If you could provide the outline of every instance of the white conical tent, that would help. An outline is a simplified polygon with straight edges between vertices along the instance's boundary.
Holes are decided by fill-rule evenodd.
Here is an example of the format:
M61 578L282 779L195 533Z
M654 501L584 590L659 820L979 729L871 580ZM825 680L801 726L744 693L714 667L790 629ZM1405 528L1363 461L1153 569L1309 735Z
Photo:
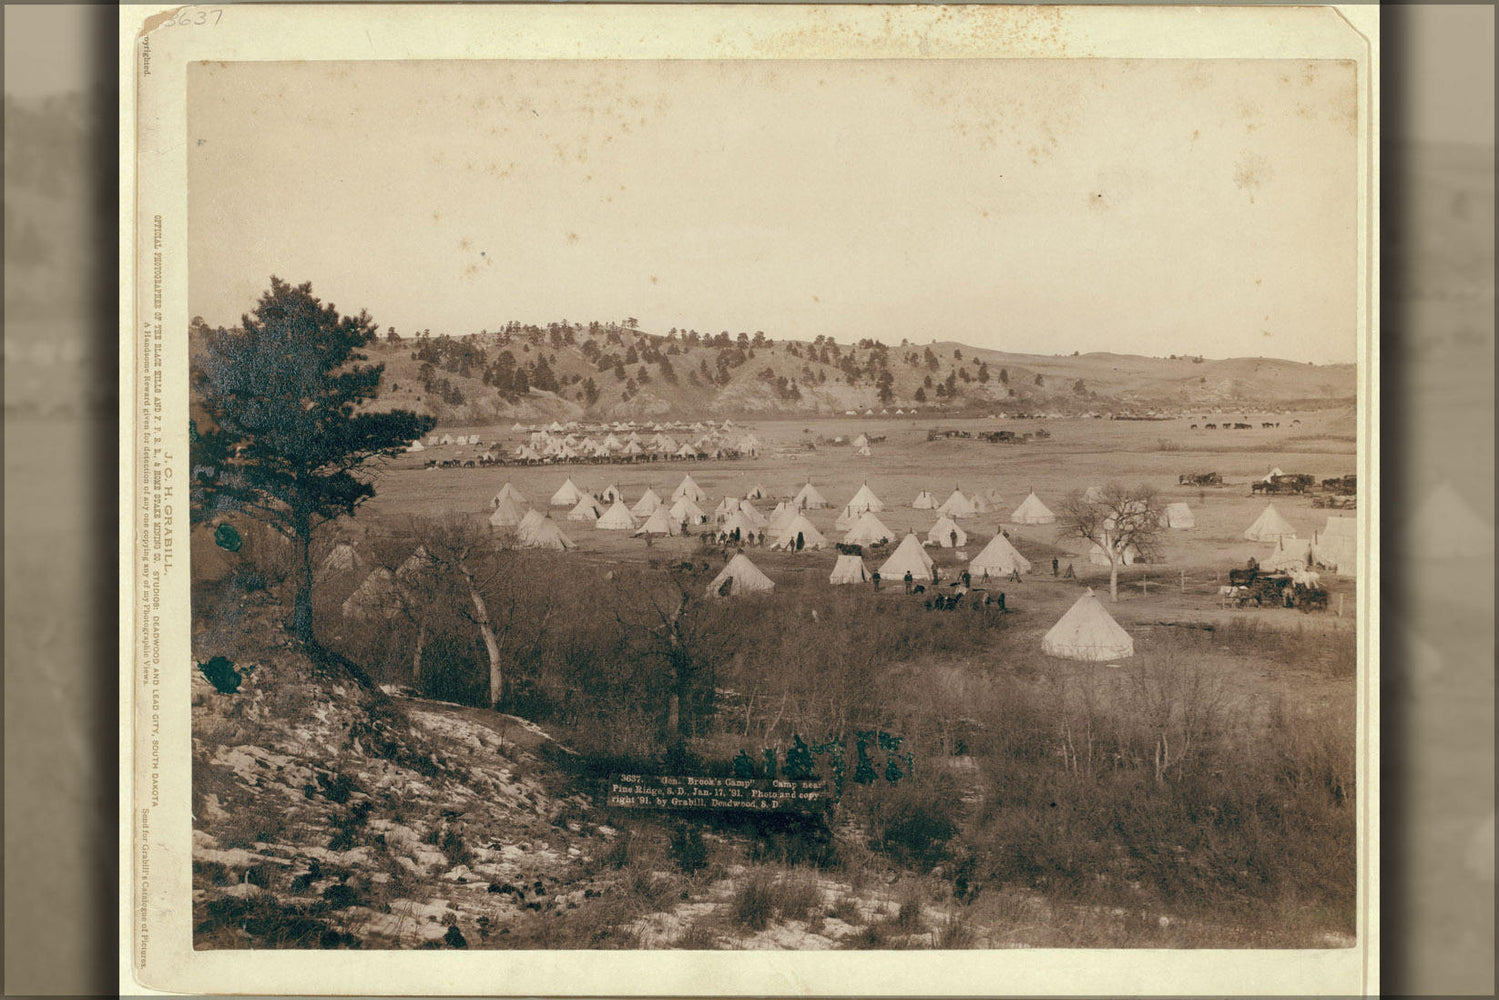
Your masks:
M1017 551L1007 538L1001 533L996 535L969 563L968 571L971 578L990 578L997 579L1010 576L1013 572L1028 573L1031 568L1031 563Z
M745 520L758 530L767 526L767 518L747 499L740 502L738 510Z
M1035 493L1031 492L1010 517L1011 522L1018 524L1046 524L1055 522L1055 515L1039 498Z
M525 513L512 501L507 498L499 501L496 505L489 518L489 523L492 527L501 528L513 528L518 527Z
M353 546L345 541L333 547L321 563L321 572L328 573L346 572L356 569L362 562Z
M944 548L962 547L966 544L967 534L949 517L944 515L936 521L927 536L927 541Z
M1355 575L1357 563L1356 518L1330 515L1323 530L1313 534L1311 553L1313 562L1339 575Z
M673 501L685 497L696 503L701 503L708 499L706 495L695 482L690 475L686 475L670 496Z
M664 506L658 506L647 518L642 526L633 533L637 535L651 535L674 536L680 533L679 525L672 517Z
M390 619L400 612L401 597L392 573L386 567L379 567L368 575L360 585L343 603L341 607L343 617L357 619L378 617Z
M608 510L595 521L595 528L601 530L624 530L633 531L636 526L635 522L623 500L616 499Z
M492 500L492 506L496 505L501 500L507 499L518 506L524 506L526 503L525 497L514 487L507 481L501 488Z
M835 518L834 525L835 529L841 531L847 531L856 523L861 515L857 512L853 511L850 507L844 506Z
M670 508L669 514L679 523L684 524L701 525L707 522L707 516L691 498L684 496L676 499Z
M769 495L763 485L758 484L746 493L746 500L761 500L766 499Z
M860 457L870 457L872 454L870 447L866 444L855 449L855 454Z
M729 596L768 591L774 588L774 582L757 567L742 553L737 553L707 587L705 592L709 596L719 596L723 591Z
M573 521L596 521L602 513L602 508L592 496L585 496L568 512L567 519Z
M1407 533L1406 545L1411 556L1453 559L1466 557L1489 559L1493 558L1494 540L1493 525L1479 516L1448 481L1433 489L1421 502L1411 523L1417 529Z
M780 502L768 517L766 527L769 532L777 534L798 515L798 510L784 502Z
M747 540L751 534L756 533L760 530L751 524L740 512L736 511L722 520L716 528L716 532L733 537L736 530L740 539Z
M931 492L923 490L916 497L912 505L914 509L923 510L932 510L937 508L937 502L934 496Z
M771 548L798 552L797 540L799 536L803 542L799 550L819 549L826 546L828 539L804 516L798 513L781 531Z
M1161 526L1172 529L1189 529L1195 527L1195 517L1186 502L1171 502L1161 514Z
M867 511L857 517L849 527L843 539L843 544L866 546L870 546L891 540L896 536L874 513Z
M915 580L930 581L932 577L931 570L935 561L924 551L915 533L907 535L878 570L882 579L887 581L904 579L905 574L909 571Z
M829 582L835 585L858 584L868 582L871 575L860 557L852 554L840 554L830 575Z
M1273 548L1267 557L1260 561L1260 566L1267 571L1303 571L1312 564L1312 541L1307 539L1299 539L1294 536L1282 536L1277 539Z
M1271 482L1276 477L1286 475L1279 467L1273 467L1262 480L1264 482Z
M951 495L947 499L938 509L943 514L953 518L970 517L976 512L976 507L961 491L955 488Z
M623 500L623 494L617 485L611 484L605 489L601 495L601 500L605 503L612 503Z
M856 515L866 511L881 512L884 508L884 504L865 483L859 489L854 496L846 506L847 510Z
M661 499L652 489L648 488L640 499L630 510L633 516L649 518L658 508L663 506Z
M417 452L424 451L425 447L419 439L413 441L406 449L407 452Z
M1095 542L1090 545L1089 558L1090 563L1103 566L1110 566L1110 560L1108 554L1104 548ZM1140 561L1140 551L1132 544L1127 544L1120 564L1128 566Z
M865 447L870 443L868 438L865 434L861 433L851 442L852 447L857 448Z
M821 509L828 506L827 501L817 489L808 481L794 497L791 506L801 509Z
M541 521L546 519L546 515L538 511L528 509L524 514L517 528L518 532L524 532L528 530L533 530L538 527Z
M528 524L524 518L517 532L517 543L522 547L561 550L573 549L576 545L549 516L540 515L534 523Z
M1095 503L1103 500L1103 492L1098 486L1089 486L1085 491L1083 495L1083 500L1089 503Z
M739 510L739 500L735 497L727 496L718 504L714 510L714 515L715 519L721 521Z
M574 506L584 497L584 493L568 478L552 496L550 500L550 506Z
M1078 600L1047 633L1042 641L1042 649L1046 654L1061 658L1094 662L1100 662L1131 657L1134 652L1133 639L1112 617L1089 589Z
M1268 504L1251 526L1244 531L1243 538L1254 541L1275 541L1284 536L1296 536L1296 530L1275 508L1273 504Z

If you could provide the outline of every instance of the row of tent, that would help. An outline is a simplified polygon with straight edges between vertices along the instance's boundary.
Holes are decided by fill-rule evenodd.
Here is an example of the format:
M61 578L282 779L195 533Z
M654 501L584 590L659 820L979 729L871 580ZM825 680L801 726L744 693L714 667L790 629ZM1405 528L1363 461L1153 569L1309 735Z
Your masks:
M1295 529L1270 503L1243 535L1247 540L1273 543L1273 548L1266 558L1258 561L1266 570L1296 572L1306 570L1313 566L1321 566L1339 575L1355 575L1357 566L1356 519L1348 516L1329 515L1323 530L1314 533L1310 539L1299 538Z

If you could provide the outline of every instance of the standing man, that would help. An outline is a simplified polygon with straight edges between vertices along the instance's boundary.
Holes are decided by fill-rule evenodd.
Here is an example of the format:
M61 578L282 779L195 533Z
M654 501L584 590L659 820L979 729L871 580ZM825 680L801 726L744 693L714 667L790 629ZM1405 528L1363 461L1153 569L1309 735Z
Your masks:
M1059 561L1057 557L1054 557L1052 561L1052 568L1053 576L1057 578L1059 571Z
M912 590L913 580L913 574L908 569L904 575L904 590L906 594L910 594Z

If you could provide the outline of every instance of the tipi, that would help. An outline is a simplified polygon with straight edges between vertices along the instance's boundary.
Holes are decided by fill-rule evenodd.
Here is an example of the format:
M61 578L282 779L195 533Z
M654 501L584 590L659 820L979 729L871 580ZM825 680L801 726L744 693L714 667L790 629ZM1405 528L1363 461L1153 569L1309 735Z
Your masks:
M1263 511L1251 526L1244 531L1243 538L1254 541L1275 541L1284 536L1296 536L1296 530L1271 504L1267 504Z
M1354 575L1357 566L1356 519L1351 517L1330 515L1324 530L1313 534L1311 553L1314 563L1330 570L1337 575Z
M768 591L774 588L775 583L753 564L746 555L741 552L735 555L707 587L705 592L709 596L729 596Z
M1110 615L1094 595L1090 587L1042 639L1042 651L1048 655L1067 659L1100 662L1131 657L1134 651L1132 638Z
M622 499L616 499L608 510L597 518L594 525L597 530L626 530L633 531L636 526L634 520Z
M1014 572L1029 573L1032 564L1015 549L1003 533L996 535L969 563L968 571L972 578L989 578L998 579L1010 576Z
M1055 522L1055 515L1039 498L1033 490L1011 515L1011 522L1018 524L1047 524Z
M865 583L869 581L870 575L861 558L851 554L839 554L829 579L831 584L836 585Z
M1294 536L1280 536L1276 541L1274 548L1266 558L1260 561L1260 566L1269 571L1281 571L1304 570L1312 565L1312 541L1299 539Z
M965 545L967 540L967 534L948 516L944 515L938 519L927 535L927 542L944 548L961 547Z
M910 572L914 580L929 581L933 578L931 572L934 561L923 549L915 533L909 533L891 555L879 568L878 572L883 580L903 580L906 572Z
M803 515L797 514L782 530L771 548L792 551L823 548L827 543L826 537ZM802 543L797 545L799 537Z
M377 617L392 618L400 611L400 595L391 571L384 567L379 567L368 575L358 588L343 602L341 609L343 617L357 619Z

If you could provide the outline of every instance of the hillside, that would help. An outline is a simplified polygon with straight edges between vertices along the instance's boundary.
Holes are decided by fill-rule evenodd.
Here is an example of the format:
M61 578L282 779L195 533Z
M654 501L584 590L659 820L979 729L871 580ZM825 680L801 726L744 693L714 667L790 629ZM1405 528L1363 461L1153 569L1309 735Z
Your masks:
M1347 403L1355 397L1354 365L1316 366L1265 358L1215 360L1167 359L1099 353L1058 357L977 349L955 342L840 345L819 339L810 343L739 335L649 334L625 326L592 324L588 327L555 325L547 329L515 327L458 338L383 339L370 353L387 367L381 405L433 412L443 424L470 425L502 420L571 419L585 416L612 419L719 416L836 415L851 410L916 408L918 412L1107 413L1138 415L1170 412L1317 407Z

